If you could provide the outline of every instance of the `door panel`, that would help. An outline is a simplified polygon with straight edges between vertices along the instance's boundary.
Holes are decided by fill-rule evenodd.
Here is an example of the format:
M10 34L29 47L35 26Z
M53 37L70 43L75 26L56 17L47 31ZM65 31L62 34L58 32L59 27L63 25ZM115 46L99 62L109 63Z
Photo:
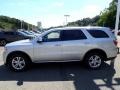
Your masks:
M87 47L85 44L85 40L75 40L71 41L64 41L62 45L62 59L65 60L80 60L83 55L84 52L86 47Z
M43 42L41 43L36 43L38 44L34 47L34 51L35 55L37 61L42 60L52 60L50 61L55 60L61 60L61 54L62 46L61 48L62 42L60 40L60 31L54 31L52 32L51 32L42 37L43 38Z
M15 33L13 32L5 32L6 37L8 42L11 42L16 41Z
M61 60L61 52L62 48L61 50L62 46L61 48L61 42L44 42L40 44L37 44L34 48L35 53L34 51L36 59L37 60L39 61L40 60Z

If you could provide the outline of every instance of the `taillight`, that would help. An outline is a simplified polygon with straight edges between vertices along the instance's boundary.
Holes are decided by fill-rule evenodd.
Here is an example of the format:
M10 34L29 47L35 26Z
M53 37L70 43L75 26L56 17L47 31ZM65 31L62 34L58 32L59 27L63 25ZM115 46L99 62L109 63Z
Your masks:
M117 47L118 41L117 40L113 40L114 43Z

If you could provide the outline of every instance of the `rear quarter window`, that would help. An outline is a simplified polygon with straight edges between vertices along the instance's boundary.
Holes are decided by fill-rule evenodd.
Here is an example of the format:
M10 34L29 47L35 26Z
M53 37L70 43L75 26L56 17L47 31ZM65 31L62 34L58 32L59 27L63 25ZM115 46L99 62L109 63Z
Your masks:
M92 37L97 38L109 38L108 34L105 32L101 30L87 30Z

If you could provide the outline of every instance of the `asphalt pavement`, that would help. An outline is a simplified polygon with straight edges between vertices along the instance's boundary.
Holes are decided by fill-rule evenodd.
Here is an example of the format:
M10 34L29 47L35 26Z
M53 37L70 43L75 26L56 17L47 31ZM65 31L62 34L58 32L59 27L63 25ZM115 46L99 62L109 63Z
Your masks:
M3 64L2 58L2 54L4 49L3 47L0 47L0 90L120 90L120 54L115 60L115 62L110 62L109 60L106 64L105 62L103 66L100 70L90 70L84 67L85 66L81 64L83 63L78 62L64 63L55 63L39 64L35 64L30 70L23 72L13 72L6 68Z

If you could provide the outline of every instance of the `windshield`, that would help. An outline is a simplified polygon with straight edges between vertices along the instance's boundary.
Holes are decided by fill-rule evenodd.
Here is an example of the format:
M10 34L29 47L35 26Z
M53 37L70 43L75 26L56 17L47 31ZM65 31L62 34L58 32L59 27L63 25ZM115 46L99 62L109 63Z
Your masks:
M37 34L35 32L31 31L29 32L32 34Z
M19 34L26 36L29 35L21 31L19 31L18 30Z
M24 32L26 34L30 35L34 35L28 31L21 31Z
M32 31L38 34L41 34L41 32L36 30L34 31Z

